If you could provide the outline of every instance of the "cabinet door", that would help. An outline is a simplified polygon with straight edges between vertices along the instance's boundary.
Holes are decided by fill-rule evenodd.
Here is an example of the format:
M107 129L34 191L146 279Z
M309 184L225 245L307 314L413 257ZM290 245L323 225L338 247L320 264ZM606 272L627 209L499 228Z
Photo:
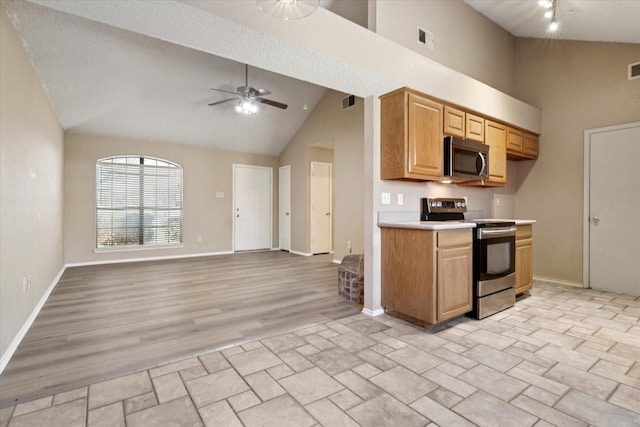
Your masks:
M538 136L532 134L524 133L524 145L523 152L525 156L534 159L538 157Z
M419 179L442 179L443 167L443 137L442 133L443 123L443 105L413 94L409 94L408 101L408 126L409 130L408 141L408 177Z
M444 133L448 135L457 136L463 138L465 137L465 112L454 108L449 106L444 106Z
M489 120L485 120L485 143L489 145L489 182L492 184L506 184L507 167L506 160L506 126Z
M520 294L532 288L533 276L533 239L516 240L515 269L515 293Z
M522 153L524 149L524 136L522 131L515 129L511 128L507 128L507 150L512 151L516 153Z
M485 119L482 117L468 113L466 113L466 138L472 140L480 142L484 142L484 135Z
M466 313L472 310L472 250L470 245L463 247L438 249L437 263L438 305L437 309L438 315L438 322Z

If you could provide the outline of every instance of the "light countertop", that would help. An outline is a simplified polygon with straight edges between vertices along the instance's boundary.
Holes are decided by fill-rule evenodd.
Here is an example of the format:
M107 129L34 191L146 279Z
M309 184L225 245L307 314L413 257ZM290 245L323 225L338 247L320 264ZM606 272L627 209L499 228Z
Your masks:
M419 213L413 212L379 212L378 219L378 226L382 228L403 228L412 229L435 230L467 229L476 228L476 224L472 223L459 221L419 221ZM520 219L493 219L491 220L515 221L516 225L527 225L534 224L536 220ZM481 219L486 220L486 218Z

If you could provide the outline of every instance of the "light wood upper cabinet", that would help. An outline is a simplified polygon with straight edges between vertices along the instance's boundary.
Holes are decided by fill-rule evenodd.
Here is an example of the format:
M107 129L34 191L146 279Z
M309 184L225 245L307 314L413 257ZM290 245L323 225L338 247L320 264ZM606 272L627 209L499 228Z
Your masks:
M507 158L510 160L528 160L537 158L538 154L538 136L533 134L509 127L508 126L507 147Z
M448 106L444 106L444 134L458 137L465 138L466 118L466 114L464 111Z
M496 187L506 185L507 173L507 159L506 154L507 128L505 125L485 119L485 144L489 145L489 178L486 180L460 183L459 185L470 186Z
M507 152L514 151L518 152L522 152L524 148L524 135L522 131L509 127L507 129Z
M402 89L381 97L381 179L431 180L442 180L443 168L443 105L408 89Z
M466 130L465 135L466 139L474 140L480 142L484 142L484 136L485 120L484 118L470 113L466 113Z
M444 127L443 131L445 135L451 135L480 142L484 142L484 130L485 120L483 117L449 106L445 105L444 110Z
M387 310L407 316L426 324L434 324L471 311L472 307L472 229L433 231L414 229L382 228L381 233L382 264L381 268L382 304Z
M516 233L515 273L515 293L520 294L531 289L533 281L533 246L532 225L518 225Z
M534 159L538 157L538 136L533 134L525 133L524 136L524 147L523 152L524 156L529 158Z

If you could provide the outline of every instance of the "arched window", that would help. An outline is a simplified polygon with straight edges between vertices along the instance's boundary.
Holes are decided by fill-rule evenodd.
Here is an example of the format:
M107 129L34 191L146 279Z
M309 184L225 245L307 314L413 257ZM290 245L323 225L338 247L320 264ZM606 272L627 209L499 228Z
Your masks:
M152 247L178 245L182 244L182 169L180 165L159 159L137 156L117 156L98 160L96 174L96 248L133 247Z

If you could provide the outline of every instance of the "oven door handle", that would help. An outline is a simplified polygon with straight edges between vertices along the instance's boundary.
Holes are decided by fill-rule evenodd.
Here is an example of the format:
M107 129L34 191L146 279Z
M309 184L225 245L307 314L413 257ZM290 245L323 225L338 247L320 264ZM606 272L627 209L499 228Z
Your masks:
M477 234L479 239L502 237L515 236L516 231L516 227L511 227L507 228L503 228L495 229L485 228L477 229L478 233Z

